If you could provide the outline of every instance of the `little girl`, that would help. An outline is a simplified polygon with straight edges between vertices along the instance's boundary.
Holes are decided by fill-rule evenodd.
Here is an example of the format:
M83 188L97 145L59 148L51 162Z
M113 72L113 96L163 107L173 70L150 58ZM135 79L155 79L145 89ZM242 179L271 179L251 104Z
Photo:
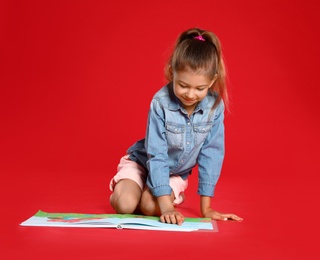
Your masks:
M115 211L120 214L139 212L145 215L158 215L162 222L181 225L184 220L183 215L175 209L175 205L182 203L184 199L184 192L188 184L188 177L191 173L192 168L198 165L198 193L200 197L201 216L215 220L232 220L239 221L243 219L233 214L228 214L217 212L211 208L211 199L214 195L215 186L219 178L225 153L224 142L224 105L227 100L227 92L225 80L225 68L219 40L216 35L211 32L196 28L192 28L182 33L178 38L173 52L167 64L165 73L169 83L158 91L152 99L148 116L146 135L144 139L138 141L129 148L126 155L120 161L117 174L110 181L110 188L113 192L110 197L110 202Z

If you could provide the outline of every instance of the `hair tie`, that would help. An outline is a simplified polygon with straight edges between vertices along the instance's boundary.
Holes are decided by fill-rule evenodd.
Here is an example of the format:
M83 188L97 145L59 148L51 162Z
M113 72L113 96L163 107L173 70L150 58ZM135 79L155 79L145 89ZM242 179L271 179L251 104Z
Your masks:
M200 34L199 36L195 36L194 39L202 41L206 41L205 40Z

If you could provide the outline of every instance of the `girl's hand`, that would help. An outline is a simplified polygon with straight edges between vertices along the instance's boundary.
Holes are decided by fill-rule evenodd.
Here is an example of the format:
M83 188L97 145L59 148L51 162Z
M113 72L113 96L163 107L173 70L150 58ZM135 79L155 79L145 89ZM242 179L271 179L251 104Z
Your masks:
M240 222L244 219L234 214L226 213L221 213L217 211L210 209L212 210L210 210L204 214L205 219L206 218L210 218L214 220L219 220L224 221L231 220Z
M169 210L171 211L164 212L160 217L160 221L164 223L172 224L176 224L181 225L184 221L184 216L179 212L175 210Z

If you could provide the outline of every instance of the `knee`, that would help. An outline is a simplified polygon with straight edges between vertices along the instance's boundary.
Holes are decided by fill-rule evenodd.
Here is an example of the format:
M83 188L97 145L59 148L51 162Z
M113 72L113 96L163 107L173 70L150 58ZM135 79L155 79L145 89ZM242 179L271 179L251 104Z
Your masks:
M160 212L159 207L157 203L156 198L153 197L148 195L144 194L141 199L140 205L140 209L143 214L147 216L156 216L160 214Z
M121 195L118 196L114 194L113 193L110 197L110 203L113 208L116 212L118 214L132 214L136 209L139 202L136 197L132 196L129 195L131 194Z
M140 209L143 215L150 216L155 216L159 215L156 210L156 209L153 205L149 205L143 204L141 202Z

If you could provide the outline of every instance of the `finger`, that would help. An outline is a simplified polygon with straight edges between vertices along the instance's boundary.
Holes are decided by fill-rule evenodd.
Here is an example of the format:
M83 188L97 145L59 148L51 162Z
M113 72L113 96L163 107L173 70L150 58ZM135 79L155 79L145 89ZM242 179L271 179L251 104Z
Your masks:
M176 216L173 214L174 215L170 215L170 220L172 224L176 224L177 222Z
M169 224L171 223L171 219L170 215L165 215L165 222Z
M236 215L232 214L231 219L237 221L241 221L244 219Z
M228 217L224 215L219 215L221 214L217 215L216 215L214 219L217 220L223 221L227 221L228 219Z
M243 219L234 214L223 214L224 219L225 221L229 219L229 220L242 221Z
M160 217L160 221L163 223L167 222L165 220L165 218L162 214Z
M179 225L183 225L182 224L184 221L184 217L181 215L177 215L176 218L177 222L175 222Z

